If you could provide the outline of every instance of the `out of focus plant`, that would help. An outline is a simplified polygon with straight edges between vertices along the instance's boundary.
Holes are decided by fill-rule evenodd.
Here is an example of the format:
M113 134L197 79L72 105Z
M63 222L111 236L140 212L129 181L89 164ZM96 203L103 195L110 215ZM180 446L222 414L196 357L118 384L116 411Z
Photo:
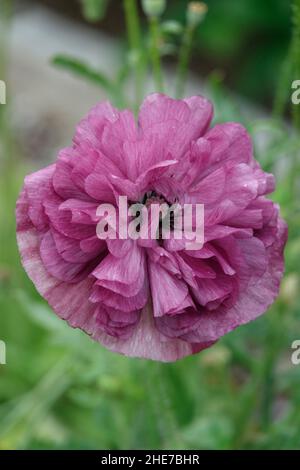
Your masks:
M83 14L86 20L92 22L96 22L103 19L105 15L108 6L109 0L79 0L81 4L82 8Z
M299 79L300 75L300 0L293 0L292 9L292 37L289 49L286 57L283 63L277 86L277 92L275 96L274 109L275 118L282 117L288 106L291 102L291 85L293 81ZM294 106L292 108L292 113L295 126L300 130L300 106Z
M184 33L182 44L180 51L177 77L176 90L176 95L179 99L184 93L184 86L188 69L191 52L192 49L194 36L196 32L197 28L203 20L207 12L207 4L200 2L192 2L188 5L187 14L187 22Z
M178 54L179 58L177 75L175 79L176 85L176 96L183 96L194 37L198 27L204 18L208 7L203 2L191 2L187 5L185 27L173 20L161 20L167 4L166 0L142 0L141 5L148 23L148 31L145 32L145 25L142 27L138 9L138 0L123 0L123 6L127 31L127 37L128 51L116 77L111 77L102 71L91 67L79 59L63 55L59 55L53 58L53 64L66 70L103 88L111 101L119 107L130 106L137 110L145 92L145 81L149 67L151 66L153 77L153 90L164 91L164 81L161 61L166 53ZM91 21L96 21L102 18L105 13L108 2L103 0L82 0L83 12L86 18ZM125 85L130 78L133 78L135 94L134 103L128 102ZM178 41L171 41L175 35Z
M226 82L233 89L239 93L257 101L269 104L274 96L274 87L276 87L278 74L289 46L291 30L291 0L206 0L210 11L207 19L198 30L195 36L195 51L193 65L196 70L209 70L215 67L223 69L226 77ZM183 18L188 0L172 0L169 4L169 12L178 22Z
M294 0L293 7L293 38L291 46L292 62L292 74L293 72L292 80L299 79L300 75L300 0ZM294 114L293 112L295 126L300 130L300 106L294 106L293 108Z

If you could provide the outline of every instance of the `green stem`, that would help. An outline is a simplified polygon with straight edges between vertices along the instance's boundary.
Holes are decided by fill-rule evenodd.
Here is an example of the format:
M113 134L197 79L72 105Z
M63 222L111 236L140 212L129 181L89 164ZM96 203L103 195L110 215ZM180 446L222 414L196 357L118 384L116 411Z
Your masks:
M164 88L163 81L163 77L161 65L161 61L159 49L160 47L160 41L159 24L157 16L151 16L149 20L151 39L151 49L150 51L153 70L156 91L163 92Z
M182 44L179 55L179 60L176 78L176 98L182 98L184 94L185 84L188 72L188 68L191 55L194 34L195 28L188 24L184 35Z
M277 309L268 319L269 320L266 340L267 348L264 357L264 361L261 368L261 405L260 420L262 429L267 432L272 423L272 411L276 389L276 367L280 353L283 336L282 331L283 326L282 323L283 320L282 311L279 303Z
M293 7L293 28L292 51L292 58L293 70L295 75L294 79L300 79L300 0L294 0ZM300 130L300 105L293 105L293 119L296 129Z
M7 61L8 57L7 53L8 49L8 36L11 23L13 8L13 0L4 0L2 7L0 18L0 80L3 80L6 84L6 98L7 104L5 105L0 104L0 138L2 144L0 150L0 158L7 163L7 170L11 169L10 167L14 164L12 156L12 142L10 126L9 109L9 101L8 96L9 90L7 78Z
M0 18L0 80L6 81L7 57L7 35L10 22L11 14L11 0L4 0L2 7L2 10ZM5 123L4 120L5 109L5 105L0 105L0 128L3 128Z
M132 56L135 79L135 109L137 110L141 102L142 97L142 93L144 70L143 55L141 49L141 43L142 45L140 26L138 13L137 4L136 0L124 0L124 6L128 38L130 48L130 52Z
M147 365L148 376L150 370L150 380L148 380L149 388L148 394L150 398L157 424L163 448L175 447L177 449L181 449L183 445L182 439L172 404L168 393L166 375L167 364L162 364L155 362ZM153 391L153 384L155 384L155 392Z
M277 119L282 118L286 109L288 102L290 98L290 87L292 75L292 47L290 47L287 56L284 61L281 69L277 86L273 107L273 116Z

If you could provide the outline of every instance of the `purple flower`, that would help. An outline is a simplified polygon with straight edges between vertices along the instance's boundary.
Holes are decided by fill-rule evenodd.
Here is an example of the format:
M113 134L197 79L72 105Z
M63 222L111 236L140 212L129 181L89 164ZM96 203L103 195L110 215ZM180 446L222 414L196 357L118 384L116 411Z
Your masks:
M137 126L131 111L118 111L107 102L98 104L77 127L72 146L61 151L56 163L26 177L23 189L17 203L17 239L24 267L40 293L49 303L56 313L73 327L80 328L111 350L130 356L144 357L162 361L173 361L208 347L229 331L254 319L266 311L277 296L284 267L283 250L287 236L287 226L279 216L279 207L264 196L274 190L274 176L263 172L254 158L250 136L239 123L226 123L209 128L213 111L210 102L199 96L177 101L160 94L153 94L147 97L141 108ZM203 203L205 210L205 244L200 250L187 250L182 240L100 240L96 233L98 207L101 202L117 205L118 195L125 195L130 202L145 201L154 195L167 203Z

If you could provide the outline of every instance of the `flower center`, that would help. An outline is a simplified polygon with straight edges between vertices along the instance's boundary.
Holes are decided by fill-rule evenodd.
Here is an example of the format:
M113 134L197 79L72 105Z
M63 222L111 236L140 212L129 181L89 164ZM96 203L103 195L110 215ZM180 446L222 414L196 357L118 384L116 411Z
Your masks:
M149 212L151 209L151 205L167 205L170 209L171 204L166 200L164 196L158 194L154 191L147 192L144 196L141 204L145 205ZM157 236L158 243L162 245L163 235L163 226L165 221L167 220L169 224L170 231L174 231L174 212L170 211L166 216L160 213L159 220Z
M170 207L170 205L165 199L162 195L158 195L155 191L150 191L146 193L145 194L143 198L142 203L142 204L146 206L148 208L150 208L151 204L163 204L165 203L169 205Z

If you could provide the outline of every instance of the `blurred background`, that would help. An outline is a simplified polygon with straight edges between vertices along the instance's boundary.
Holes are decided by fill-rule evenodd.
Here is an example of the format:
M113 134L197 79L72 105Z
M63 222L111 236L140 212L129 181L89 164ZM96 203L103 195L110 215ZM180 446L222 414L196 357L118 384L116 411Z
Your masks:
M233 120L243 122L253 137L256 156L265 170L276 174L278 188L272 198L281 204L283 214L289 225L289 240L286 252L286 271L279 299L262 318L227 335L211 349L173 364L163 364L123 357L109 352L79 331L72 330L56 317L36 291L22 269L16 247L14 209L24 176L55 160L58 149L70 144L75 125L95 102L109 97L120 106L134 101L133 69L147 59L151 45L147 30L147 19L138 0L138 11L143 31L137 57L128 43L122 2L118 0L68 0L20 1L0 0L0 80L5 80L7 87L6 105L0 105L0 337L7 345L7 365L0 365L0 449L300 449L300 367L291 362L293 340L300 340L299 304L300 278L300 207L300 106L291 106L291 82L300 78L300 2L284 0L207 0L208 11L204 20L195 30L186 94L207 94L215 103L215 122ZM159 49L166 75L165 87L168 94L174 95L173 77L186 27L187 0L169 0L159 29ZM155 89L151 73L147 70L142 96Z

